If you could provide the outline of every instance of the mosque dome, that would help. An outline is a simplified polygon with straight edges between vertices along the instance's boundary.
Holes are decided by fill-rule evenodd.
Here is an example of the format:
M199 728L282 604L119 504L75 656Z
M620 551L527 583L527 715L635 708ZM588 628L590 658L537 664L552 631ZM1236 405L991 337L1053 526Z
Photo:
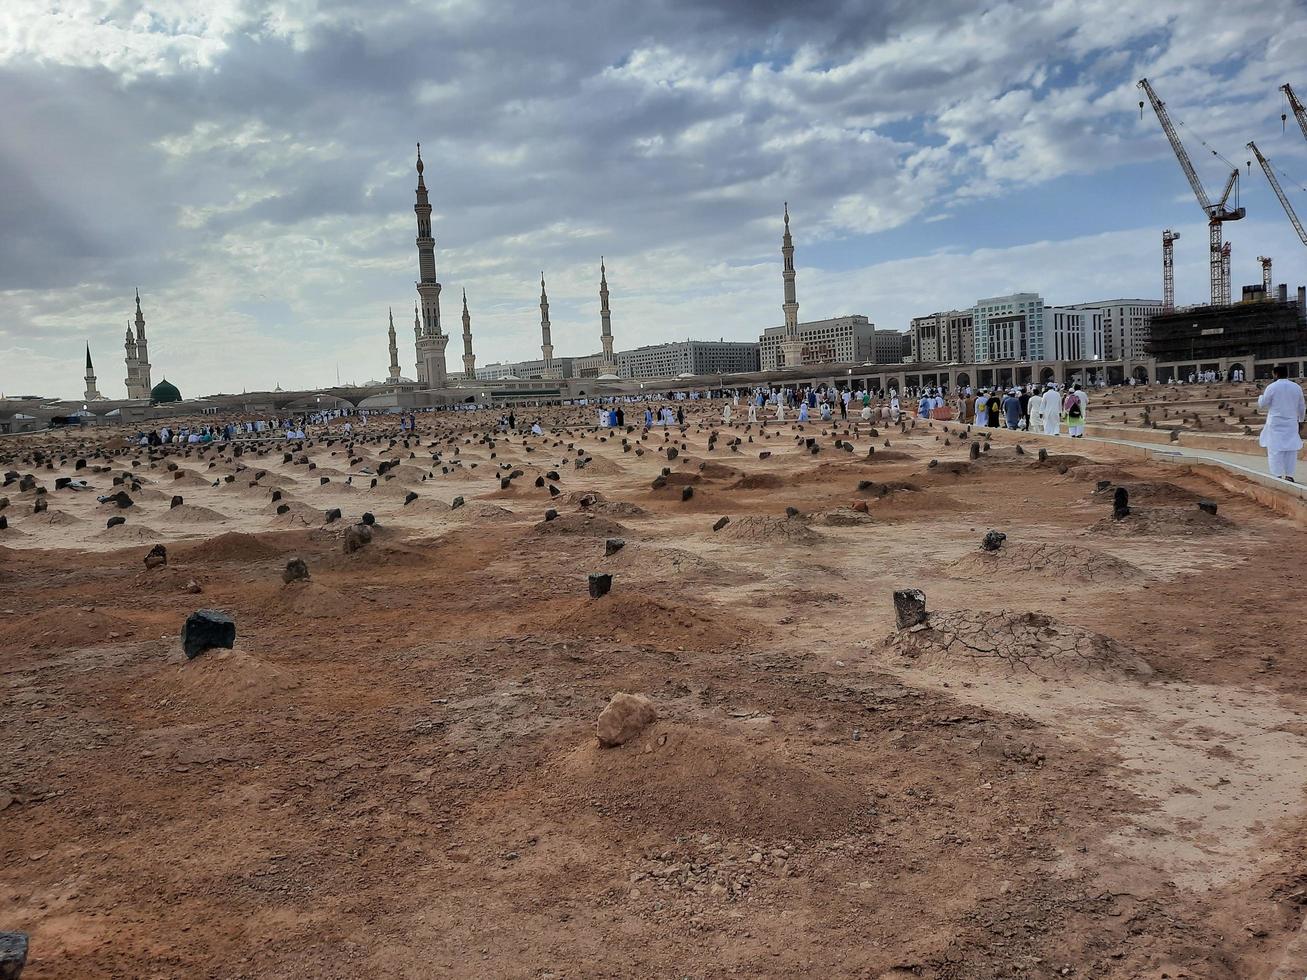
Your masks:
M616 381L621 380L620 375L609 373L607 374L599 375L596 380L605 381Z
M181 401L182 397L178 388L165 379L151 389L151 402L156 404Z

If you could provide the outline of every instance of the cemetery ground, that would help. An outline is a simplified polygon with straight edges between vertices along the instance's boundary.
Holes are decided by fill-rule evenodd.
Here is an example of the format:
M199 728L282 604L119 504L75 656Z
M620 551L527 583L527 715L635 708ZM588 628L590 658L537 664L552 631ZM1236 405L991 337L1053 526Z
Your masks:
M543 436L489 434L489 414L423 417L409 440L382 423L298 445L138 450L112 431L6 440L0 561L0 927L30 935L27 977L998 977L1241 978L1304 975L1307 649L1302 632L1304 527L1202 469L1149 462L1094 441L970 434L954 422L855 429L842 423L722 426L713 403L691 407L685 430L593 430L590 411L542 411ZM596 718L618 691L647 697L657 716L613 748L596 740ZM196 609L221 609L237 623L235 646L185 657L178 633ZM892 596L900 588L925 592L928 618L899 629ZM592 599L588 575L612 574L611 592ZM992 551L980 545L990 529L1007 535ZM1112 516L1121 486L1131 513Z

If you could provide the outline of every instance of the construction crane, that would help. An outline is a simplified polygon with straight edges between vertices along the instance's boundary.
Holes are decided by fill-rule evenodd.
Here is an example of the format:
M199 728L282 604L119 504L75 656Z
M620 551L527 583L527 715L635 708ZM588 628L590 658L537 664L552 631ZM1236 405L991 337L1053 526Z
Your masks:
M1209 269L1212 306L1229 305L1230 289L1223 258L1223 222L1243 219L1247 211L1242 207L1229 208L1227 203L1233 190L1238 186L1239 170L1234 166L1220 198L1215 204L1210 199L1198 176L1163 103L1156 94L1146 77L1137 83L1145 92L1200 206L1208 218L1209 228Z
M1175 310L1173 243L1181 237L1179 233L1168 229L1163 231L1162 238L1163 277L1163 313L1171 313Z
M1272 299L1273 278L1271 257L1259 256L1258 260L1262 267L1263 286L1264 298L1268 300Z
M1302 131L1305 139L1307 137L1307 109L1297 97L1289 83L1286 83L1279 88L1285 95L1292 111ZM1284 114L1282 114L1282 123L1284 120Z
M1275 174L1274 169L1257 147L1255 142L1248 142L1247 147L1254 154L1271 186L1304 245L1307 245L1307 234L1291 203L1285 194Z
M1231 302L1231 291L1230 287L1231 277L1231 258L1232 246L1230 242L1226 242L1222 245L1221 254L1222 280L1222 292L1218 306L1229 306Z

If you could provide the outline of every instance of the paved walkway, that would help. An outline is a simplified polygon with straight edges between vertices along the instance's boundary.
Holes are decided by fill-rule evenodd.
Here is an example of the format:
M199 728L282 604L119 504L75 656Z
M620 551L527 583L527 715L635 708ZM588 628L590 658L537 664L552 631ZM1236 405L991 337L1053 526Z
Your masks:
M1157 458L1173 457L1177 460L1214 463L1243 474L1256 474L1266 481L1272 480L1269 473L1267 458L1264 451L1255 455L1228 451L1138 442L1122 439L1088 436L1084 440L1112 444L1117 444L1148 450ZM1300 481L1307 480L1307 468L1300 461L1295 475L1300 482L1293 484L1280 480L1274 480L1273 485L1287 493L1295 494L1307 501L1307 485Z

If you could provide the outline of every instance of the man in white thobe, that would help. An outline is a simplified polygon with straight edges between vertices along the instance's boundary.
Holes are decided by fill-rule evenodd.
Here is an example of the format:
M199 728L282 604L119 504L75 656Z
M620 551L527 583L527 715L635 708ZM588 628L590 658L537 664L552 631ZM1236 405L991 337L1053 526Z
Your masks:
M1275 380L1263 391L1258 400L1258 409L1266 411L1266 419L1258 443L1267 450L1269 471L1272 476L1295 482L1297 454L1304 444L1300 435L1300 425L1307 417L1303 391L1299 384L1287 378L1287 368L1277 364L1273 370Z
M1059 435L1062 400L1055 386L1050 384L1042 397L1042 406L1044 434L1054 436Z
M1027 431L1032 434L1037 434L1043 431L1044 420L1043 397L1037 392L1032 392L1029 396L1027 405L1028 419Z

